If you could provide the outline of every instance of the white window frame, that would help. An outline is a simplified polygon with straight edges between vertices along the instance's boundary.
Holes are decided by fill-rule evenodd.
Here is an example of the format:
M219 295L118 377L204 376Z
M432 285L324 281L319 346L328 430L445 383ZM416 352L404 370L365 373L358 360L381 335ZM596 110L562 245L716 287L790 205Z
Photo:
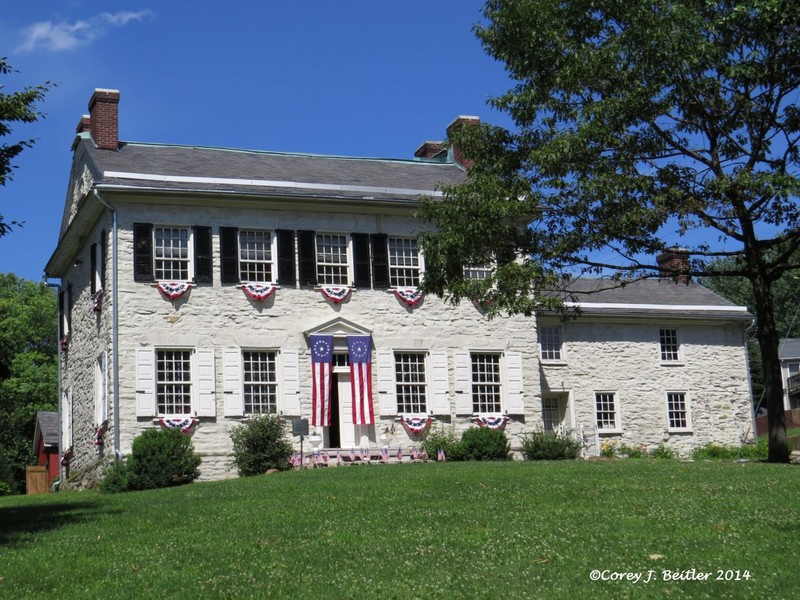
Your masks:
M474 281L480 281L490 278L492 271L492 265L465 265L463 268L463 276L465 280Z
M387 258L389 269L389 284L390 288L414 288L418 286L421 280L424 266L422 256L416 238L403 236L387 236ZM407 256L404 251L402 254L393 253L392 243L396 245L410 243L411 255ZM410 260L412 264L397 264L401 260ZM401 249L405 250L405 246Z
M558 364L563 364L566 362L563 326L560 325L540 325L538 329L540 358L543 363ZM557 349L554 343L552 332L557 333Z
M595 419L595 424L598 433L621 433L621 420L619 396L618 392L607 390L596 390L593 396ZM612 402L614 418L613 426L607 426L607 419L603 419L603 424L601 424L600 417L600 413L609 413L609 410L599 410L598 404L601 400L601 395L603 403L607 403L609 395Z
M332 232L315 232L315 247L316 269L318 284L322 286L330 286L345 287L349 286L353 279L352 252L352 242L351 237L348 233ZM334 238L332 237L344 238L345 262L333 262L321 260L320 243L325 238ZM343 276L340 271L335 278L333 271L326 271L326 269L340 269L343 265L345 268ZM339 281L343 277L345 281Z
M155 397L156 415L160 417L182 417L191 416L194 411L193 395L195 390L194 369L194 350L190 348L166 348L160 347L155 349ZM188 362L186 369L180 372L189 379L174 380L170 381L167 377L167 371L161 369L161 353L185 353L189 357L179 360ZM169 406L166 394L159 389L161 385L168 386L181 386L187 391L183 392L188 399L181 403L189 408L184 412L171 412L167 410ZM170 405L175 406L176 402L172 401Z
M683 390L670 390L665 393L665 402L667 425L668 432L692 432L691 407L690 396L688 392ZM684 425L673 426L673 415L683 412ZM672 402L672 396L682 396L680 400L683 405L682 409L673 409Z
M567 399L563 395L553 394L543 394L541 399L542 415L542 426L545 431L559 431L566 421L567 405Z
M662 365L679 365L683 363L683 355L680 334L678 328L670 327L660 327L658 331L658 344L660 361Z
M427 414L429 410L429 357L427 351L408 351L396 350L394 354L395 376L395 391L397 403L397 413L406 415L421 414ZM418 369L412 372L401 370L402 366L411 364L401 357L414 357L418 360L413 363ZM410 405L417 405L417 410L404 410ZM416 398L406 402L402 398L415 395ZM421 376L421 381L413 381L413 376ZM402 376L408 377L405 381Z
M273 283L277 278L276 274L277 238L274 231L266 229L244 228L237 231L237 254L239 269L239 278L242 283ZM253 259L244 256L244 251L253 252L257 251L245 247L243 243L243 235L247 236L251 234L262 235L269 235L270 239L267 247L269 254L269 259ZM245 273L245 265L249 264L268 265L270 277L266 278L254 278Z
M497 414L503 412L504 385L503 368L503 354L499 352L479 351L471 351L469 355L472 410L473 414ZM487 370L476 370L480 365L476 359L492 357L492 365L496 365L496 370L492 369L491 373ZM481 375L493 374L493 381L481 380ZM492 399L486 399L487 394L491 394Z
M279 386L279 368L278 351L273 349L255 349L245 348L241 350L241 371L244 412L245 416L264 414L278 414L280 393ZM246 354L267 354L266 364L271 364L271 370L272 380L248 381L248 364L253 364L246 359ZM272 396L272 401L260 401L261 410L253 410L255 403L248 399L253 390L248 390L248 386L263 388L257 394ZM265 403L268 410L263 410Z
M153 273L156 281L191 281L194 271L194 255L193 257L194 237L193 228L189 226L177 225L162 225L154 224L152 230L152 237ZM186 231L186 258L175 258L159 257L159 253L164 251L164 246L159 246L158 241L158 232L162 231L162 240L164 230ZM186 277L164 277L158 275L164 275L164 268L159 269L158 265L159 261L185 264ZM173 265L168 271L173 274L176 270ZM182 271L184 267L179 267L178 272Z

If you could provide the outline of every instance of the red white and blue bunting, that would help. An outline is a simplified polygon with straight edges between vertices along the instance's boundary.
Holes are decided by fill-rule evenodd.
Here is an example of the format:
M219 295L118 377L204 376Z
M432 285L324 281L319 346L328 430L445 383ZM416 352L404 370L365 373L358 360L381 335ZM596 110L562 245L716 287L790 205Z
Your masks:
M401 417L402 424L409 434L419 434L427 430L431 423L431 419L428 415L415 417L413 416L405 417Z
M251 283L242 284L242 291L249 297L257 301L263 301L275 293L277 287L273 284Z
M328 299L335 303L339 303L347 299L351 292L351 287L329 286L324 286L320 288L321 293Z
M422 291L414 287L409 288L398 288L394 290L394 294L399 300L410 306L414 306L418 304L423 300L424 294Z
M160 426L165 429L178 429L184 434L188 434L198 421L197 419L189 418L178 418L174 419L162 418L159 421Z
M191 288L191 284L187 282L158 282L156 285L159 290L164 296L170 300L175 300L183 296Z
M509 417L505 415L481 415L475 418L475 421L478 426L490 429L504 429L506 423L509 419Z

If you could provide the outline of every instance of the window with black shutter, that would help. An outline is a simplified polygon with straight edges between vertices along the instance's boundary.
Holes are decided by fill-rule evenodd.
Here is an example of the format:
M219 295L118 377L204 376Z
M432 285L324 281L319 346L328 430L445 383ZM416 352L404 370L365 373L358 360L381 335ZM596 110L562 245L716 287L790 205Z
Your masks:
M203 226L194 226L194 281L197 283L212 283L213 279L212 268L212 236L211 227Z
M316 256L315 231L302 230L297 232L298 240L298 245L300 280L301 285L317 285Z
M240 281L239 268L238 229L231 227L220 227L220 243L221 265L221 282L224 284L235 284Z
M294 286L296 282L295 243L295 233L291 230L282 230L280 229L276 231L277 237L278 269L278 283L283 286Z
M370 237L372 256L372 275L374 288L389 288L389 274L387 234L371 234Z
M133 225L134 243L134 281L154 281L153 261L152 236L153 225L149 224L136 223Z
M351 233L353 247L354 265L354 283L356 287L368 289L371 287L370 243L368 234L360 233Z

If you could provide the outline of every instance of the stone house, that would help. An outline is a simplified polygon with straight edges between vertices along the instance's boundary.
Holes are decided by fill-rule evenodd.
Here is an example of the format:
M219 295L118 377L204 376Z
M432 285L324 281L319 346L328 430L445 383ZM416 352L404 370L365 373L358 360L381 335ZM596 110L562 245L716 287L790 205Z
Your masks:
M781 365L782 373L784 397L784 410L800 409L800 338L786 338L780 341L779 350L779 357Z
M425 265L414 238L422 225L413 216L420 195L441 195L440 186L463 181L467 164L440 142L424 142L410 160L337 157L119 141L118 91L97 89L89 102L90 114L81 119L73 146L74 155L59 242L45 269L48 277L60 279L61 347L60 411L62 446L74 474L129 452L133 438L149 427L179 427L192 436L204 480L232 476L230 430L252 414L273 411L291 420L308 419L318 447L333 449L413 448L430 422L464 428L475 425L503 427L517 450L522 435L540 426L601 431L602 435L655 447L664 442L683 452L706 442L742 443L751 424L744 332L749 315L700 286L659 281L587 297L583 318L565 323L543 314L538 330L536 320L514 315L490 320L470 302L454 307L416 290ZM476 120L462 116L454 124Z

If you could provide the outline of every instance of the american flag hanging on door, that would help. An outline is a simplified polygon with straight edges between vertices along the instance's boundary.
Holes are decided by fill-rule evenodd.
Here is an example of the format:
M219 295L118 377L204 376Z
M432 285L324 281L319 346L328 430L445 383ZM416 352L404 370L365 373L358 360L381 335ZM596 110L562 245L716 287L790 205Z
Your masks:
M312 426L331 426L331 409L330 405L332 378L333 335L310 335L312 359Z
M349 359L351 376L353 423L357 425L368 425L374 423L371 381L371 338L367 336L348 336Z

